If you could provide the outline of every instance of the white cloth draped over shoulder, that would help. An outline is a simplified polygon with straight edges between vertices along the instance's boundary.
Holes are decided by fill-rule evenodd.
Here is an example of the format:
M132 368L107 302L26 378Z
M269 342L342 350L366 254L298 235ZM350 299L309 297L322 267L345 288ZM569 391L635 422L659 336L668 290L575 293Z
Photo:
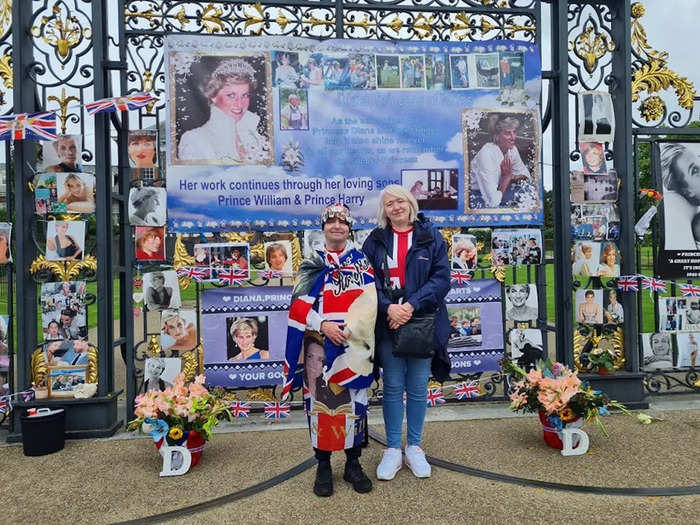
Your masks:
M470 183L480 191L486 207L491 208L499 207L503 196L502 192L498 190L501 174L501 164L505 157L499 146L490 141L483 146L470 162ZM514 177L530 177L530 173L523 162L517 149L513 147L506 152L511 162L512 173Z
M255 149L260 150L265 142L264 137L259 134L257 128L261 117L247 110L238 122L212 104L210 105L211 115L208 121L200 127L185 132L180 139L178 150L178 160L216 160L218 164L228 160L235 163L245 162L245 159L241 158L236 147L236 133L240 139L242 145L247 152Z

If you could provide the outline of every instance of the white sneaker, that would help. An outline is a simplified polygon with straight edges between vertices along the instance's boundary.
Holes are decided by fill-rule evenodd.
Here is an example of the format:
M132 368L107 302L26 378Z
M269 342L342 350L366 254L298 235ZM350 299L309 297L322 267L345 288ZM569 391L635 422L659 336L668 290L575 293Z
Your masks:
M431 466L426 460L424 451L418 446L407 446L405 449L405 463L411 470L416 477L421 478L427 478L431 476Z
M392 480L395 476L402 466L402 453L400 448L388 448L384 450L383 457L377 468L376 474L378 480Z

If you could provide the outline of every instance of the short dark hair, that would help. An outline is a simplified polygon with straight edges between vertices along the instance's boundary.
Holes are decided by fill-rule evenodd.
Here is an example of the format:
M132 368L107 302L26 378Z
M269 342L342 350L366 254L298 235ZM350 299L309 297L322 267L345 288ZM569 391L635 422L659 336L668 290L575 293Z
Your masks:
M70 317L72 318L76 316L76 312L72 309L70 308L66 308L61 311L61 315L65 315Z

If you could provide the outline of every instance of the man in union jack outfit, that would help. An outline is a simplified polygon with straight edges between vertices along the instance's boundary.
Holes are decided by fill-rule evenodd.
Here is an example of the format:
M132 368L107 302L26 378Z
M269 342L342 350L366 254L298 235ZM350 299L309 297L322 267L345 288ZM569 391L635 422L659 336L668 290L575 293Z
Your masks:
M367 429L366 420L368 402L367 389L373 381L374 332L377 308L377 298L373 270L365 256L347 243L353 223L349 208L342 204L332 204L323 211L321 220L325 241L324 249L316 251L301 263L293 293L287 337L283 399L288 396L292 388L302 386L309 423L311 442L319 462L313 492L319 496L330 496L334 492L330 459L333 450L345 450L347 459L343 479L351 484L356 492L363 493L371 491L372 483L360 467L359 458Z

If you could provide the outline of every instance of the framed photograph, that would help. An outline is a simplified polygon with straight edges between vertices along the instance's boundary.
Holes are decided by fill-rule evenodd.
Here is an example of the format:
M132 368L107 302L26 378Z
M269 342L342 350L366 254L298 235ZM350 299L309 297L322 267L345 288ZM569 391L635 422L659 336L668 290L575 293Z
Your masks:
M310 258L315 251L325 251L325 236L323 230L317 229L319 230L303 230L303 254L304 258Z
M607 170L605 158L604 145L598 142L581 142L579 146L583 168L583 173L586 175L603 175L607 173Z
M47 222L46 251L46 259L50 261L71 261L82 260L84 255L85 237L85 233L86 225L85 221L54 221Z
M12 262L11 249L11 245L12 223L0 222L0 264L6 264Z
M128 206L129 222L132 226L164 226L166 222L167 198L166 188L149 186L144 186L140 187L131 187L129 194L129 202Z
M470 87L469 64L468 66L469 55L461 55L451 54L449 58L451 78L451 89L466 89Z
M416 199L420 210L458 210L458 169L434 168L432 169L406 169L401 171L401 185L408 190Z
M278 240L277 241L264 243L265 259L265 269L276 272L285 277L293 275L292 256L292 245L290 240Z
M220 273L235 270L238 278L244 280L249 278L249 264L250 248L248 243L204 243L194 245L194 257L196 266L209 268L209 278L203 280L216 280L221 278Z
M494 265L516 265L541 264L543 252L541 231L538 229L494 229L492 232L492 261Z
M547 359L543 349L542 332L538 329L529 329L513 328L509 334L509 339L511 354L511 358L522 368L528 371L532 369L536 368L537 361Z
M399 55L376 55L375 57L377 74L377 85L378 89L397 89L401 87L400 76Z
M477 240L475 236L466 234L455 234L452 236L451 255L451 269L456 270L473 270L477 267L478 259Z
M70 213L81 213L90 214L95 212L95 175L84 173L56 173L57 197L57 204L61 206L65 204L65 212Z
M178 358L151 357L146 359L144 367L144 392L151 390L162 391L173 385L174 378L180 373L182 366L182 360Z
M618 193L619 181L615 170L609 170L605 175L583 175L583 181L584 202L615 202L618 198Z
M161 325L160 340L162 349L168 351L189 351L196 347L198 343L197 338L197 312L194 310L164 310L161 315Z
M136 260L147 260L162 261L166 259L165 248L165 227L161 226L135 226L135 256Z
M280 130L309 130L309 125L308 94L306 90L300 89L295 89L279 88L279 95L280 119Z
M535 111L530 110L510 111L474 108L462 110L462 132L465 169L465 213L510 212L531 212L540 210L540 185L538 159L539 145L539 123ZM512 177L507 187L501 189L501 167L505 161L510 166Z
M228 334L226 338L227 358L230 361L269 360L269 324L267 316L261 315L256 316L239 316L226 318L226 329Z
M696 332L692 332L688 333L680 333L676 335L677 350L678 350L675 366L679 368L691 367L696 368L700 367L700 333Z
M668 369L673 368L673 354L672 335L668 333L642 333L643 360L642 369L647 371Z
M60 135L53 141L46 141L42 142L42 146L43 162L41 166L42 171L52 173L62 172L67 173L79 173L83 171L80 162L80 156L82 149L82 135Z
M143 283L144 299L146 307L150 310L155 310L176 309L181 306L180 291L176 272L172 270L166 271L143 273Z
M42 329L45 341L63 339L82 339L87 337L86 306L85 296L86 286L85 281L72 281L70 282L55 282L43 283L41 289Z
M505 310L506 308L505 317L507 321L521 322L538 320L538 302L537 289L535 284L512 284L505 287Z
M35 179L34 184L35 188L34 192L35 198L35 210L37 214L44 215L54 213L67 213L66 202L59 202L58 198L57 173L40 173Z
M476 73L476 88L494 89L499 87L500 79L500 66L498 53L478 54L479 53L473 55Z
M425 74L425 60L423 55L400 55L401 81L401 89L426 89Z
M158 162L158 143L156 129L152 130L130 130L128 134L128 154L131 167L142 169L155 168Z
M585 289L580 289L575 292L576 306L576 319L578 323L591 324L603 324L604 320L603 309L603 290Z
M624 310L620 300L619 292L615 289L607 289L604 294L604 320L605 324L613 324L618 325L624 323Z
M254 52L231 54L204 53L200 51L173 51L169 53L170 97L173 101L177 93L178 104L170 104L171 156L171 165L271 165L274 160L274 139L272 121L273 94L271 77L270 54L266 52Z
M463 306L459 305L450 305L448 308L448 317L450 320L450 334L448 344L449 351L455 351L465 348L475 346L481 346L482 341L481 310L480 306L476 305Z
M612 142L614 138L615 124L613 104L611 96L608 92L600 91L582 91L577 94L578 110L578 140L581 142L589 141L594 142Z
M524 89L524 60L522 52L499 52L500 88Z
M47 376L46 380L49 398L70 398L74 397L75 387L86 382L87 372L87 365L82 366L47 366Z
M62 340L48 341L43 344L44 361L50 366L79 366L88 365L89 357L88 353L90 346L87 340L75 339L77 340Z
M599 275L599 271L601 256L601 243L597 242L577 241L573 243L572 252L572 274L575 276L585 276L587 277ZM618 265L618 276L619 274L619 263Z
M430 54L425 56L426 76L426 86L428 90L441 90L450 89L450 79L448 61L448 56L445 54Z
M288 89L295 89L300 87L301 70L298 53L283 51L271 51L271 58L272 72L273 82L273 86Z

